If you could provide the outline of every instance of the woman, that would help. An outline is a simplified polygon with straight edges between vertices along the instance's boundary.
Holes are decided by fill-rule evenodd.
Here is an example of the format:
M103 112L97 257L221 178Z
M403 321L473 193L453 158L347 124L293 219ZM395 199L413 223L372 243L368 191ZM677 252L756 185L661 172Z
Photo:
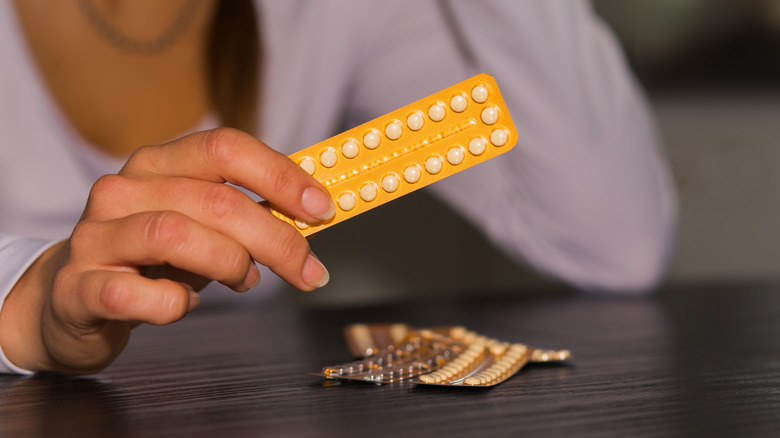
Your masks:
M198 290L211 279L243 292L261 280L255 261L299 289L312 290L325 284L330 276L302 237L254 201L263 197L307 222L329 218L335 209L325 189L284 156L482 71L496 76L520 133L519 145L503 156L433 186L431 191L473 222L509 254L543 272L584 289L635 291L650 289L661 276L671 244L674 221L673 195L642 101L619 56L618 49L585 3L496 0L479 2L457 1L171 1L75 0L53 3L42 0L20 0L0 5L0 63L5 66L0 76L0 131L5 136L0 151L0 233L0 293L7 294L0 316L0 344L6 369L18 372L53 370L75 373L97 372L116 358L137 323L166 324L178 320L199 305ZM240 130L207 130L228 125Z

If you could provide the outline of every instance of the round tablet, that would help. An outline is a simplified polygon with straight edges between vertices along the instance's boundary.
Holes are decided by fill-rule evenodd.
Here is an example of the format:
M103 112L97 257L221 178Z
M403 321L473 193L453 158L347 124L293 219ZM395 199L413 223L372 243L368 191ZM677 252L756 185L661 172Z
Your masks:
M450 363L458 368L458 369L462 369L468 366L469 362L464 358L460 357L454 360L454 361Z
M316 165L313 159L309 157L304 157L299 163L300 167L304 169L308 174L312 175L315 171Z
M435 379L429 375L423 375L419 377L419 380L424 383L434 383L435 381Z
M401 137L402 131L402 125L398 122L395 122L388 124L385 130L385 135L391 140L395 140Z
M508 132L504 129L496 129L491 132L490 138L490 142L495 146L499 147L505 145L508 139Z
M352 140L347 140L342 146L342 154L347 158L353 158L357 156L359 151L359 147L356 142Z
M433 104L429 109L428 114L430 119L436 122L441 121L445 117L446 111L442 105L438 104Z
M381 182L381 185L384 190L389 193L395 192L399 186L399 180L397 176L391 174L384 176Z
M302 221L295 219L297 220L294 220L295 225L300 229L305 229L309 228L309 225L306 223Z
M478 103L483 103L487 100L488 96L488 91L486 87L480 85L473 88L472 91L471 96L474 101Z
M454 165L458 165L463 161L464 155L463 151L461 147L454 147L449 149L447 153L447 160L450 164Z
M485 139L479 137L471 139L468 145L468 149L471 154L476 156L480 155L485 151L486 143Z
M336 151L330 148L323 152L320 156L320 161L322 165L328 168L335 166L338 160L338 155L337 157Z
M443 376L443 380L447 380L451 378L457 374L457 372L453 368L448 365L438 371Z
M377 194L377 190L375 185L371 183L366 183L359 189L360 196L362 200L368 202L372 201L376 198Z
M433 156L428 158L425 162L425 167L426 171L430 174L436 174L440 172L442 168L442 160L438 157Z
M498 108L494 106L484 108L481 114L481 118L482 122L488 125L491 125L497 122L498 118Z
M468 377L464 379L463 383L466 385L471 385L471 386L480 384L480 380L476 377Z
M506 350L506 346L505 344L497 343L499 344L495 344L490 347L490 352L495 356L500 356L504 354Z
M403 174L405 181L409 183L415 183L419 180L421 176L421 172L419 166L415 165L410 165L404 169Z
M423 127L424 123L424 117L422 113L417 111L408 116L407 121L407 125L410 130L414 131L418 131Z
M512 352L518 353L519 354L523 354L526 352L527 348L524 344L520 344L518 343L516 344L512 344L510 348Z
M463 112L467 106L467 102L466 98L462 95L458 94L458 95L453 96L450 102L450 108L454 111L458 113Z
M380 143L381 139L378 131L374 130L368 132L364 137L363 142L366 148L370 149L374 149L378 147Z
M339 196L338 200L338 204L341 209L345 211L351 210L355 207L356 199L354 195L350 192L346 192Z

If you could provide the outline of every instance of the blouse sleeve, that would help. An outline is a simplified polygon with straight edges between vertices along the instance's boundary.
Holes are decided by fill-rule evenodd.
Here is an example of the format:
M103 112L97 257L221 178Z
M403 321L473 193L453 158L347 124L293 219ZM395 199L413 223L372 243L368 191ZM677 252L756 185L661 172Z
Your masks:
M646 103L626 64L616 42L585 1L440 0L427 16L418 1L414 15L402 9L412 7L404 2L390 2L398 10L383 12L384 20L405 23L367 37L353 96L355 106L374 117L417 98L408 94L409 84L420 84L418 91L435 92L478 72L495 76L519 133L519 142L510 152L431 186L433 192L475 224L498 247L542 273L582 289L626 293L648 291L658 284L664 273L673 244L676 219L676 198Z
M40 255L55 242L50 242L0 233L0 313L5 299L19 278ZM2 350L2 345L0 345L0 373L32 374L32 372L18 367L11 363L6 357Z

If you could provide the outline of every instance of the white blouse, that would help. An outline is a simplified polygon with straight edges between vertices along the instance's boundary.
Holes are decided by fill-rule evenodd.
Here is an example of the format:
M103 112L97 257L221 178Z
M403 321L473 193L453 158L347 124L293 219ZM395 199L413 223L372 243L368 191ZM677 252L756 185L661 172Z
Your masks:
M258 137L287 155L483 71L496 77L519 132L519 143L509 153L431 186L429 190L469 220L509 255L543 273L583 289L629 292L648 290L660 280L672 246L676 216L675 197L647 110L615 42L584 1L556 0L485 0L481 1L357 0L257 0L262 41L266 50ZM49 242L67 238L80 215L92 183L102 174L118 172L124 160L106 155L80 138L57 106L28 51L11 2L0 2L0 169L0 301L22 273ZM274 289L280 282L264 271L260 288ZM205 129L217 125L209 118L191 130ZM3 358L6 369L16 369Z

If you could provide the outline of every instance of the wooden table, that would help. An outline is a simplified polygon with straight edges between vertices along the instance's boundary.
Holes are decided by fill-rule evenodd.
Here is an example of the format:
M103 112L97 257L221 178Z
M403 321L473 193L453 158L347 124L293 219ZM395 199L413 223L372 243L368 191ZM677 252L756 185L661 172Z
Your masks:
M755 285L690 288L666 291L648 298L632 299L555 294L496 298L482 293L469 300L406 303L381 307L345 309L307 309L282 299L249 308L203 308L171 327L140 326L121 358L101 375L87 378L47 375L32 378L0 377L0 436L212 437L217 436L450 437L665 436L780 436L780 287ZM342 325L356 322L406 322L416 326L459 324L493 337L548 348L570 348L574 356L570 365L533 365L494 389L416 387L408 383L379 386L371 384L342 384L310 375L322 367L351 359L341 336Z

